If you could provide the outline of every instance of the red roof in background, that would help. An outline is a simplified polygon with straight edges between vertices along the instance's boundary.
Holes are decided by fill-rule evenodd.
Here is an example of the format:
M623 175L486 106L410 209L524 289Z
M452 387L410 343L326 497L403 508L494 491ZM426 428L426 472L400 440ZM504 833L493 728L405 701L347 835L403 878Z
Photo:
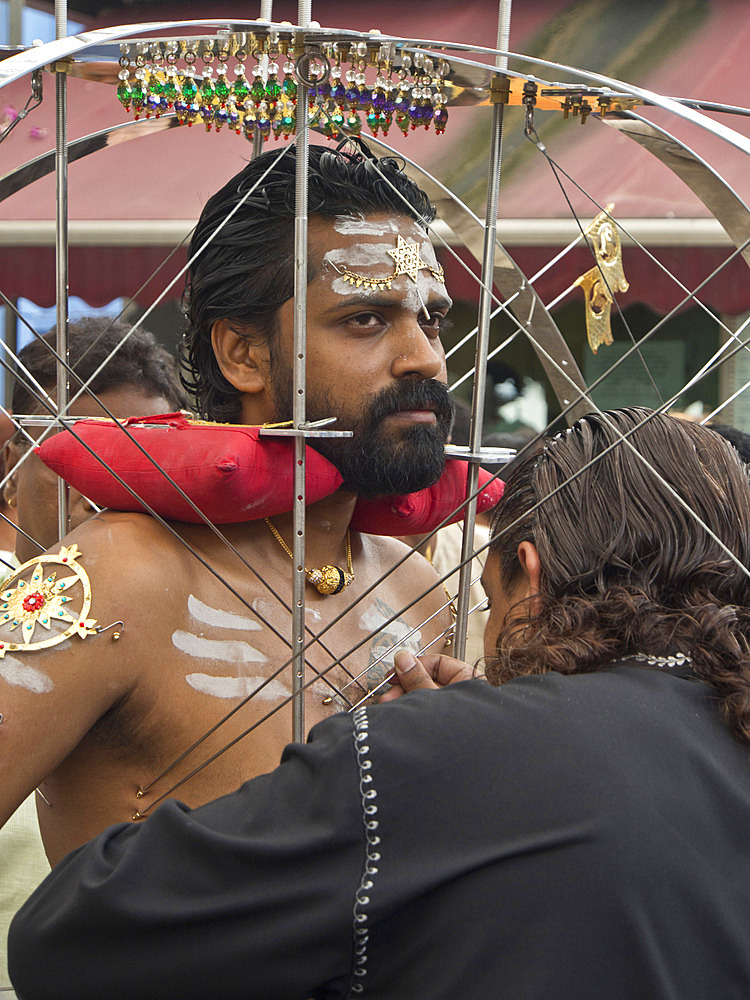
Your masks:
M582 127L579 120L568 119L567 128L556 131L554 140L546 141L545 124L555 113L537 112L538 128L552 156L587 191L595 192L600 203L615 202L617 217L704 217L709 214L702 204L670 170L627 138L613 132L594 117ZM699 31L673 51L642 78L627 81L662 95L747 107L750 102L748 83L747 54L750 49L750 20L745 0L712 0ZM534 165L526 164L522 174L506 176L502 187L501 214L510 217L552 218L566 216L566 205L541 155ZM650 120L669 130L707 160L750 204L750 170L746 156L715 137L660 110L651 108L639 111ZM706 116L750 137L750 117L710 113ZM591 204L571 188L570 195L574 208L584 216L591 214Z
M199 124L122 144L72 164L69 171L70 219L189 219L197 217L205 200L244 164L251 150L244 139L228 132L207 135ZM702 217L709 213L671 172L633 142L613 132L597 120L562 122L559 113L537 112L537 127L553 159L600 203L616 202L616 217ZM664 58L631 82L664 94L737 104L748 103L742 86L750 35L745 0L713 0L698 31L675 48L665 36ZM364 30L376 27L390 33L494 45L496 34L496 6L490 3L459 7L453 0L414 5L386 1L373 8L330 0L315 2L312 15L322 23ZM164 256L161 248L71 248L71 292L96 305L123 292L123 274L128 274L126 291L132 292ZM516 163L511 151L501 185L500 212L503 218L569 218L569 210L545 159L532 149ZM393 129L388 140L441 177L459 174L471 143L489 127L488 110L453 108L445 136L419 131L404 139ZM54 263L51 249L0 249L3 292L49 303L54 297ZM54 147L54 78L45 75L45 101L0 147L1 173ZM70 78L69 135L71 139L127 119L109 86ZM745 157L719 141L652 109L644 113L686 139L750 201L750 176ZM510 48L521 52L556 13L579 6L571 0L538 0L533 4L514 4ZM54 178L43 178L0 204L0 220L54 219ZM205 17L247 17L247 5L188 4L151 6L145 14L131 5L95 25L115 24L125 16L132 24L143 18L195 17L199 8ZM28 81L21 81L0 91L0 115L5 105L22 106L28 93ZM742 263L731 296L732 311L750 308ZM509 107L506 116L506 139L519 137L522 127L522 110ZM590 202L571 188L569 196L576 211L585 219L597 213ZM296 19L296 4L276 1L274 19ZM750 119L721 116L721 121L750 136ZM531 266L541 252L525 250ZM539 76L556 75L540 69Z

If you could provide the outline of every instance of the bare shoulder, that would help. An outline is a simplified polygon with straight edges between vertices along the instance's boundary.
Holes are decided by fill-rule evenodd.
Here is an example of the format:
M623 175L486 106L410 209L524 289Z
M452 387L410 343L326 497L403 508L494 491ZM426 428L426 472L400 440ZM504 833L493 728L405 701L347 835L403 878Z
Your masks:
M149 519L130 515L104 515L79 527L53 548L26 563L4 583L0 601L0 694L3 706L3 747L0 753L0 823L44 779L62 763L102 716L130 697L150 650L138 618L153 604L148 583L140 590L130 565L156 546Z
M427 559L400 540L391 536L367 535L360 535L364 556L376 563L381 572L391 571L394 575L405 576L416 582L422 582L428 585L437 581L437 574Z
M185 557L185 549L176 530L171 530L149 515L129 512L105 511L78 527L63 540L62 545L75 544L80 552L79 559L96 585L102 598L111 588L117 591L121 600L124 593L134 587L142 594L143 590L167 575L177 572Z

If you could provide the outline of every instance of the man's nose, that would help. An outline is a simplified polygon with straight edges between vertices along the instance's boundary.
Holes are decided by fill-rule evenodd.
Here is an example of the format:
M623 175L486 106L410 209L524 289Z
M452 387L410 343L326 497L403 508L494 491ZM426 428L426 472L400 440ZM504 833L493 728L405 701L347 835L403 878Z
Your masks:
M423 379L437 378L445 381L445 365L444 350L439 337L428 335L415 321L402 331L395 348L395 353L392 363L392 375L397 378L417 376Z

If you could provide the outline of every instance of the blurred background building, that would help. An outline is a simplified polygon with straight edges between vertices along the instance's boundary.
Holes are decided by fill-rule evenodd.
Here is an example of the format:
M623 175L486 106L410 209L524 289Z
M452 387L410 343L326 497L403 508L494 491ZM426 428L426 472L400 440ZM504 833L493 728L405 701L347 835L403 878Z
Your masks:
M498 237L528 277L538 274L573 241L604 204L614 204L613 214L623 228L623 262L630 290L616 297L622 316L613 308L614 343L594 354L586 344L583 296L572 284L593 265L589 250L580 242L537 279L535 286L567 340L588 383L594 380L636 341L658 325L641 350L611 373L593 395L598 405L653 404L680 391L728 335L716 318L735 330L750 313L748 266L738 254L724 230L687 186L644 149L598 120L539 110L534 124L558 171L523 134L523 108L506 109ZM69 174L71 316L103 309L135 320L185 264L184 242L206 198L237 171L252 153L246 140L230 132L207 135L200 124L123 142L71 163ZM537 0L512 5L511 50L624 80L660 94L741 106L750 28L745 0ZM0 201L0 288L38 330L54 325L54 179L50 174ZM314 0L313 16L321 25L494 46L498 6L483 0L462 5L446 0L407 4L389 0L373 5L331 0ZM445 135L419 130L404 139L394 127L386 140L422 165L483 216L486 193L491 107L452 107ZM532 348L520 335L488 363L486 431L508 431L524 425L539 429L560 410ZM100 26L176 19L253 18L260 7L237 2L121 3L69 0L70 33ZM129 120L115 98L113 84L69 78L69 141ZM54 148L54 87L52 74L45 74L45 100L0 146L0 176ZM643 114L679 135L744 197L750 200L750 174L745 157L710 135L651 108ZM26 45L55 37L52 5L0 0L0 45ZM680 396L679 407L695 413L708 412L750 380L747 350ZM477 285L471 274L448 252L440 252L455 305L447 346L458 344L476 322ZM179 343L181 281L177 282L146 323L170 348ZM28 79L0 89L0 121L10 122L29 98ZM29 333L8 308L1 308L0 330L9 347L21 346ZM745 392L723 411L721 419L750 431L750 399ZM452 383L474 366L473 344L468 342L449 358ZM491 348L503 343L516 327L501 315L493 323ZM273 20L296 22L296 2L275 0ZM710 114L749 136L748 116ZM554 81L554 72L515 62L510 66ZM477 264L457 246L457 254L476 274ZM685 296L702 282L697 303ZM470 398L471 377L457 391ZM470 58L492 61L485 53Z

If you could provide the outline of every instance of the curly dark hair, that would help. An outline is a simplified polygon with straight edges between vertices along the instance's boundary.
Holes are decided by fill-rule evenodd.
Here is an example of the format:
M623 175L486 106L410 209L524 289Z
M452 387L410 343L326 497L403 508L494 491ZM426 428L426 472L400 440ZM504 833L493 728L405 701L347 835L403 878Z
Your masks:
M95 395L125 386L138 388L148 395L163 396L173 411L186 408L187 400L180 382L175 358L160 345L152 333L142 328L133 330L130 325L104 317L85 317L68 325L68 362L74 373L70 378L71 394L78 392L84 382L88 383L88 393ZM35 338L18 353L19 362L47 392L56 388L57 360L55 352L56 332L54 328L41 337ZM34 413L40 408L38 390L19 365L12 392L12 409L15 414ZM94 376L104 361L107 365Z
M206 203L191 240L189 256L198 255L189 270L183 304L187 323L181 359L181 380L194 399L197 412L206 419L237 423L240 416L240 392L223 377L211 346L211 329L216 320L226 319L237 333L270 342L272 351L278 308L293 297L296 148L288 147L283 154L268 152L253 160ZM376 159L362 142L360 153L318 146L310 147L308 214L330 216L385 212L418 220L426 226L436 215L426 195L407 177L394 157ZM237 209L227 223L208 241L233 209Z
M591 672L615 659L639 652L657 655L680 652L689 655L697 675L715 687L729 727L745 742L750 742L750 496L748 470L732 447L710 429L640 407L584 416L568 430L549 439L513 471L493 520L491 551L500 556L502 582L510 585L520 570L517 554L521 541L534 542L542 568L541 596L516 606L517 616L508 616L497 640L496 655L485 667L491 682L501 683L515 676L555 671L565 674Z

